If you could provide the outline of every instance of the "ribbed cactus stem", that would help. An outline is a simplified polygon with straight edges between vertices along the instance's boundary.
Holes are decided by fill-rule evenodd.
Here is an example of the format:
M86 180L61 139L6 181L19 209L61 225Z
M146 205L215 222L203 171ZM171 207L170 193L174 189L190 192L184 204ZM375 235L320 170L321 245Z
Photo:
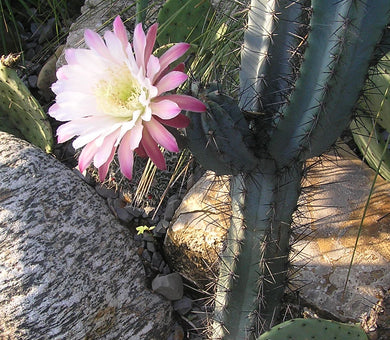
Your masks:
M233 213L224 251L221 256L220 272L215 303L215 310L212 339L238 340L245 339L253 339L263 330L271 326L277 315L280 307L279 302L284 292L286 281L288 262L291 216L296 207L299 191L301 176L300 167L281 174L277 173L274 163L269 160L264 160L261 169L253 173L233 177L231 192Z
M270 152L281 168L297 160L303 161L310 157L319 155L331 146L348 124L352 116L352 110L357 100L364 83L368 68L376 45L382 37L384 28L390 20L390 1L386 0L346 1L335 0L331 1L312 0L313 13L308 44L298 81L288 103L282 113L282 118L272 136L270 144Z

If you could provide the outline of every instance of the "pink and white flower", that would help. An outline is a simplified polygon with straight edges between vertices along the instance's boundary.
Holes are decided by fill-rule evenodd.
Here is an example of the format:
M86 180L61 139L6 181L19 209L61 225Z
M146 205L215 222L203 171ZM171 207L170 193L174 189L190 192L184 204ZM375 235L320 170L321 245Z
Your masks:
M177 43L158 58L152 54L156 38L157 24L152 25L145 35L140 23L135 27L132 46L128 41L127 32L119 16L113 22L113 32L107 31L104 35L104 40L96 33L90 30L85 31L85 39L88 49L68 49L65 53L67 63L57 71L57 82L51 87L56 96L56 103L50 107L49 114L58 121L67 121L57 129L58 142L61 143L78 136L73 142L75 149L83 148L79 157L79 169L82 173L92 162L98 168L99 178L103 181L116 151L117 151L121 172L131 180L133 165L133 153L149 157L161 169L165 169L165 161L159 145L172 152L179 152L176 139L163 125L178 128L186 127L190 120L180 112L183 110L202 112L206 110L205 105L199 100L187 95L177 94L173 91L187 80L183 63L170 70L170 64L182 56L190 48L188 43Z

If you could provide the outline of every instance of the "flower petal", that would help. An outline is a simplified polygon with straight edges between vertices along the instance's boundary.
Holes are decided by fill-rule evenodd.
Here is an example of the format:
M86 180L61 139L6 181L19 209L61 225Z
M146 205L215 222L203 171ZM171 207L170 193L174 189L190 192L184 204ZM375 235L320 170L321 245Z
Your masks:
M146 74L149 79L153 79L156 74L160 71L160 66L159 59L156 57L152 55L151 55L148 62L147 67L147 72Z
M165 125L176 128L185 128L189 125L190 121L190 119L186 116L183 114L178 114L177 116L171 119L167 120L163 120L158 117L155 117L156 120Z
M141 142L143 148L148 156L159 169L164 170L166 169L166 165L165 160L161 151L157 144L154 140L149 133L147 129L143 129L143 136Z
M121 40L112 32L108 31L104 33L104 38L113 60L114 60L118 63L123 64L121 63L126 62L127 56L125 53L125 48L127 47L123 47Z
M158 95L160 95L165 92L175 89L187 80L188 76L184 73L176 71L172 71L163 77L161 79L156 85L156 86L158 90Z
M149 59L152 54L156 39L158 25L159 24L155 23L148 29L146 36L146 40L145 53L144 51L145 57L145 62L144 60L145 65L148 65Z
M147 158L148 157L145 150L142 145L141 143L139 146L139 147L134 150L137 154L139 156L143 158Z
M152 138L160 145L169 151L174 152L178 152L179 150L175 137L161 124L156 120L152 118L149 122L144 122L144 125Z
M111 56L108 49L100 35L91 30L87 29L84 34L84 38L87 46L103 57L111 60Z
M155 81L159 76L171 63L175 61L179 58L189 49L190 45L191 44L185 43L177 43L169 49L159 58L161 70L160 71L155 77Z
M93 140L85 146L81 152L79 157L78 164L80 172L83 172L91 163L94 156L98 149L98 148Z
M110 156L112 152L112 149L115 149L114 145L119 134L119 129L109 135L105 137L103 143L95 154L94 157L93 162L96 167L99 168L106 163Z
M173 118L178 114L180 113L181 109L174 101L166 100L161 100L157 102L151 102L151 108L153 112L154 115L156 115L162 119L169 119Z
M171 70L173 71L177 71L184 72L185 70L185 65L184 63L180 63Z
M131 180L132 176L133 165L134 161L133 157L133 150L131 147L132 143L132 135L131 137L132 132L128 131L123 137L119 146L118 151L118 157L120 165L121 172L129 179Z
M138 66L144 70L145 70L145 55L146 37L144 32L142 28L142 24L140 23L136 25L134 32L133 45L135 56L136 61Z
M116 149L117 148L113 147L111 153L108 158L106 162L98 168L98 173L99 179L102 183L106 177L108 172L109 166L112 161L113 160Z
M119 39L122 44L124 50L127 46L129 44L128 39L127 32L125 27L120 17L121 16L117 16L114 21L113 23L113 27L114 33Z
M174 102L183 110L195 112L204 112L206 111L206 107L204 103L194 97L187 95L171 94L160 97L156 98L155 97L154 102L156 102L166 100L172 101Z

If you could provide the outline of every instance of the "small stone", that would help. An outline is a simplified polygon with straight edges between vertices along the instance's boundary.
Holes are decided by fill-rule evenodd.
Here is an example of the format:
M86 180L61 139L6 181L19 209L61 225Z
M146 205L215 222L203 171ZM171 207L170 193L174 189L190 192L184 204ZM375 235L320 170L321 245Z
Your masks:
M183 328L179 325L175 325L175 329L172 335L172 340L183 340L184 338L184 332Z
M120 221L126 224L130 222L134 219L134 216L133 216L126 211L125 209L118 207L116 209L117 216Z
M136 218L140 217L142 215L143 211L142 209L131 206L127 206L123 209L125 209L132 215Z
M51 90L51 86L56 80L56 63L59 57L64 49L64 45L60 45L55 52L46 62L40 71L38 77L37 82L37 86L40 90L46 99L50 98L54 94Z
M147 242L146 248L151 252L154 253L156 252L156 247L154 243L155 242L149 242L151 241Z
M164 220L169 221L171 221L174 215L176 210L179 206L181 202L177 195L174 195L169 198L165 209L164 216Z
M153 232L155 236L164 236L166 233L169 226L169 222L165 220L162 220L158 222L158 223L153 231Z
M152 256L151 264L153 268L155 268L157 270L159 269L161 264L163 261L163 259L160 253L156 252L154 252Z
M148 232L144 232L143 235L143 240L147 242L154 242L154 238L152 234Z
M193 302L192 301L189 297L184 296L182 299L175 301L174 300L173 306L174 310L178 312L180 315L184 315L191 311Z
M96 192L101 196L105 198L116 198L118 197L118 193L116 190L109 188L107 188L102 185L97 185L95 188Z
M164 267L165 267L167 266L165 261L163 260L160 264L159 268L158 269L159 272L165 274L169 274L170 272L170 271L166 273L163 273Z
M142 253L142 258L146 261L150 263L152 259L152 254L146 249L144 249Z
M49 41L54 35L55 19L56 18L50 18L45 25L43 25L40 31L39 41L39 44L43 44L45 41Z
M167 275L158 275L152 282L152 287L153 291L162 295L169 300L173 301L176 300L180 300L183 296L183 282L180 274L176 273L172 273Z
M169 266L167 265L165 265L162 271L162 274L165 275L172 273L171 272L171 270Z
M35 88L37 85L37 81L38 77L36 75L32 75L28 77L28 85L33 88Z

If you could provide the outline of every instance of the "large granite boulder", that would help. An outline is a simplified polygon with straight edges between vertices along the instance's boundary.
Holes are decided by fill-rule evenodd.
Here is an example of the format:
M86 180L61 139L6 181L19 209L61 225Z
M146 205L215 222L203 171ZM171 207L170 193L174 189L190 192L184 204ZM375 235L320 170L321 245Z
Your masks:
M25 142L5 133L0 133L0 323L0 339L125 339L166 340L172 327L171 304L150 291L146 285L144 272L136 251L131 233L114 219L104 200L77 175L52 157Z
M346 321L350 320L358 321L362 314L368 311L390 286L390 183L378 177L366 215L349 276L348 271L365 203L368 197L375 172L356 157L340 148L337 155L331 153L321 158L321 162L313 163L319 160L311 160L305 183L306 188L300 197L298 213L294 216L294 224L302 227L295 227L294 233L295 239L291 261L295 268L290 278L307 305L313 307L324 316L330 316ZM226 234L230 212L226 210L229 185L227 180L222 181L209 173L189 192L176 212L176 216L169 228L165 242L165 252L173 256L171 266L197 285L202 288L215 279L216 260ZM348 277L348 285L344 285ZM222 210L222 214L215 213Z

